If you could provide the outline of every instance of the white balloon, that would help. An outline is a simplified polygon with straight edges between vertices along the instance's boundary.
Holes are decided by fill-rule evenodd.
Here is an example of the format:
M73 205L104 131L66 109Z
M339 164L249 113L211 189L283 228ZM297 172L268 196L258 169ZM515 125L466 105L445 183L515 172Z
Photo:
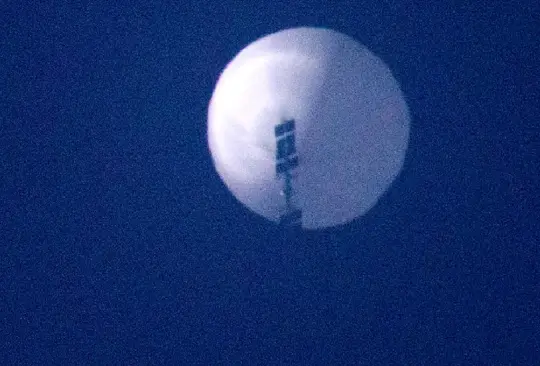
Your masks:
M299 165L294 171L292 182L296 206L302 210L302 228L315 229L344 224L367 212L388 188L402 167L408 143L410 118L407 107L398 84L385 64L364 47L349 37L331 30L320 28L293 28L268 35L247 46L227 66L219 78L210 102L208 114L208 142L217 173L237 199L254 212L276 222L285 211L285 198L282 193L283 181L276 176L276 139L273 128L287 119L294 119L296 124L296 148L299 158Z

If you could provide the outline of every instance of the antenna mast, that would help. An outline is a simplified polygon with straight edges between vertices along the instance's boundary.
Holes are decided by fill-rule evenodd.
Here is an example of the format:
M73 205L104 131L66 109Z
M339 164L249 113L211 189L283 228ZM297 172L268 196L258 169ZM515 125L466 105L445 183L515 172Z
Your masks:
M300 209L296 208L293 204L294 191L292 185L292 170L298 166L298 156L296 152L295 141L295 121L292 119L279 124L275 127L276 147L276 172L277 176L284 179L284 183L282 192L285 197L286 206L284 214L280 216L280 225L288 227L293 227L300 228L302 213Z

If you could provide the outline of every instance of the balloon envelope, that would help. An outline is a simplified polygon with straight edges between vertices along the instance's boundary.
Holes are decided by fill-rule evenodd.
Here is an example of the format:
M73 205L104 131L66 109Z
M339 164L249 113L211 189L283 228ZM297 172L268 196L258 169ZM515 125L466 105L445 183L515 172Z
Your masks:
M262 38L247 46L226 67L218 81L210 102L208 114L208 143L217 172L234 196L251 210L277 223L285 208L285 198L282 193L284 181L276 176L276 139L273 128L285 120L294 119L296 126L296 148L300 162L293 174L294 203L302 212L302 228L315 229L343 224L367 212L388 188L401 169L407 147L410 121L407 107L398 84L385 64L364 47L349 37L331 30L320 28L294 28L281 31Z

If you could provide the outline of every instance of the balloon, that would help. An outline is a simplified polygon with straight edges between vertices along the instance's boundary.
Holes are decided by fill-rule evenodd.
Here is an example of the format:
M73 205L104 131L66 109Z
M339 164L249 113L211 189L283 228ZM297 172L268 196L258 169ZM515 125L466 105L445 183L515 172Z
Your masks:
M410 118L400 87L385 64L367 49L346 35L328 29L303 27L284 30L264 37L247 46L228 64L220 76L210 101L208 113L208 144L217 173L235 197L251 210L277 223L287 208L283 177L276 173L278 139L275 127L287 121L294 121L294 147L299 165L291 170L292 202L302 213L302 228L315 229L344 224L366 213L389 187L402 167L408 143Z

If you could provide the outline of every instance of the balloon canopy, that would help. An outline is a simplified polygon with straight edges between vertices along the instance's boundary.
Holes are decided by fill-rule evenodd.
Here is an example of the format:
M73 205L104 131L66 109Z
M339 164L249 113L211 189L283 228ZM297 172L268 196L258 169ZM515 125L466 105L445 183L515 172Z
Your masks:
M276 172L277 147L276 126L286 121L295 121L294 138L298 164L292 171L290 182L294 192L294 203L302 212L302 228L315 229L344 224L367 212L390 186L402 167L408 143L410 118L400 87L385 64L368 50L348 36L324 28L293 28L268 35L247 46L226 67L219 78L210 102L208 114L208 143L217 172L233 195L248 208L272 221L278 222L286 207L283 181Z

